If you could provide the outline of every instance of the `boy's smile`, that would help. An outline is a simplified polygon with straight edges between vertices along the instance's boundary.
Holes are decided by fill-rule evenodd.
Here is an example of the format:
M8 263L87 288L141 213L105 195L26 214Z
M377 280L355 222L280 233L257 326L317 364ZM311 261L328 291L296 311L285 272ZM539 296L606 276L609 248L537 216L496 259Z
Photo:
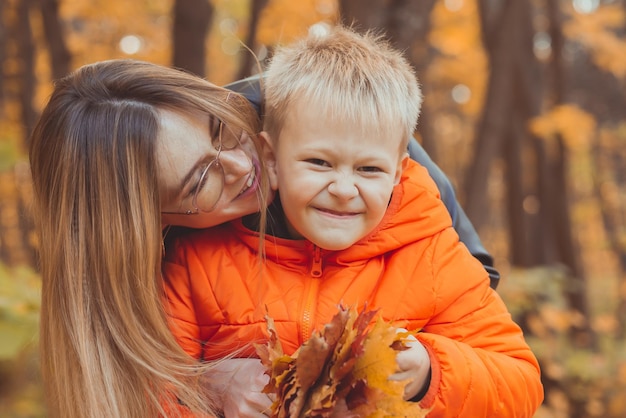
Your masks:
M323 214L326 214L330 216L342 218L356 216L360 213L358 212L346 212L336 211L328 209L319 208L315 208Z
M399 181L404 155L401 151L402 132L399 128L394 137L380 137L377 130L368 130L357 124L330 117L321 109L302 100L297 100L286 116L279 138L272 139L276 161L273 183L278 189L291 237L296 239L305 238L322 248L332 250L345 249L364 237L378 225L384 216L394 186Z

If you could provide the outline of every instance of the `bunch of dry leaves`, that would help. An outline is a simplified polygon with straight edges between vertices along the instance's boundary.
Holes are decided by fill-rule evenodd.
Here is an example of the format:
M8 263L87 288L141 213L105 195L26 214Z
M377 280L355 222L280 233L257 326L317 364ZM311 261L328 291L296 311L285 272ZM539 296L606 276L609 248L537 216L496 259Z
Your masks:
M407 333L397 333L395 328L379 318L371 330L369 326L377 311L363 311L359 313L354 309L340 307L338 312L322 331L315 333L291 356L284 354L272 318L266 317L270 339L266 345L257 345L256 350L271 379L263 391L275 396L271 416L276 418L321 417L407 417L422 418L429 412L416 403L402 400L402 396L406 382L392 381L387 378L397 371L396 353L407 348L404 343Z

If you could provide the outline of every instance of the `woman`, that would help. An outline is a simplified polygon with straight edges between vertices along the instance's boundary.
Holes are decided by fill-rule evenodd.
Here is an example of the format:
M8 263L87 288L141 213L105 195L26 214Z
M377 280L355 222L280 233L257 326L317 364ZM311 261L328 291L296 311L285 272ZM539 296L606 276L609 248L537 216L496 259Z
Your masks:
M199 414L211 413L211 403L203 394L198 378L205 370L184 354L170 334L161 304L160 270L162 250L162 221L195 228L207 227L259 210L268 198L260 152L253 140L261 128L255 109L244 98L186 73L147 63L128 60L115 60L85 66L57 83L31 138L30 157L36 203L35 214L40 233L42 285L41 346L42 369L50 417L146 417L176 413L180 403ZM211 194L201 193L203 187L213 187Z
M211 414L215 406L229 403L235 410L246 394L246 387L228 388L229 399L209 399L208 395L223 386L224 375L243 371L250 378L257 376L228 361L216 365L200 365L186 355L171 336L161 303L162 289L160 274L164 224L196 228L210 227L260 210L271 198L263 164L263 149L255 134L262 130L257 111L243 97L192 75L153 64L130 60L111 60L88 65L58 81L34 131L29 148L35 195L35 218L39 226L42 276L41 363L50 417L150 417L158 415ZM449 182L418 145L418 160L428 167L442 190L451 190ZM258 106L258 90L248 80L232 88L243 89ZM459 227L469 228L479 254L486 254L471 225L461 219ZM454 221L460 207L453 197L451 211ZM216 382L205 381L218 371L222 373Z

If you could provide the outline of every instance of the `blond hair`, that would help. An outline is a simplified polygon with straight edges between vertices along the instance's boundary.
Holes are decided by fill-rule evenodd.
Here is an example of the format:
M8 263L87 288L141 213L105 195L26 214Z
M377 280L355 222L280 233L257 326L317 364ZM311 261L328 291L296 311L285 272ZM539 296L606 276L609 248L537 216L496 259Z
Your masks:
M344 121L360 126L363 132L376 132L384 139L394 132L400 132L404 148L416 127L422 100L421 92L414 71L408 61L380 35L370 31L360 35L352 29L341 25L333 26L313 26L308 36L290 45L277 48L267 69L265 80L265 101L266 111L264 128L274 138L278 138L287 113L296 100L315 107L316 111L322 110L321 117L336 121Z
M245 99L231 100L234 94L197 77L173 69L134 60L111 60L85 66L57 82L31 138L30 159L35 195L35 217L39 228L42 284L41 339L41 362L49 416L68 418L152 417L159 415L176 415L181 402L197 414L211 414L214 399L203 390L201 378L211 369L185 354L172 336L162 302L161 259L162 252L161 203L156 152L160 109L167 109L184 114L204 113L241 127L254 139L261 128L258 115ZM260 197L263 208L268 187L265 180Z

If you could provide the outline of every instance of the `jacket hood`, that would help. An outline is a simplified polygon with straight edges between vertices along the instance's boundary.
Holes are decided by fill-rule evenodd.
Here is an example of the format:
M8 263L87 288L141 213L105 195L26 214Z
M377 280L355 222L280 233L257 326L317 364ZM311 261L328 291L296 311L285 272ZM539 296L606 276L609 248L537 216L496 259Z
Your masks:
M440 198L437 187L425 168L410 159L408 166L403 172L400 182L395 186L389 206L379 225L369 234L347 249L338 251L321 250L321 255L326 261L341 264L353 263L372 258L397 249L414 242L434 235L447 228L452 227L452 221L448 212ZM266 235L264 244L266 258L277 259L279 254L281 263L289 262L300 263L309 260L316 247L308 240L293 240ZM232 225L239 231L240 238L255 252L258 247L259 234L247 228L241 220L235 220Z

